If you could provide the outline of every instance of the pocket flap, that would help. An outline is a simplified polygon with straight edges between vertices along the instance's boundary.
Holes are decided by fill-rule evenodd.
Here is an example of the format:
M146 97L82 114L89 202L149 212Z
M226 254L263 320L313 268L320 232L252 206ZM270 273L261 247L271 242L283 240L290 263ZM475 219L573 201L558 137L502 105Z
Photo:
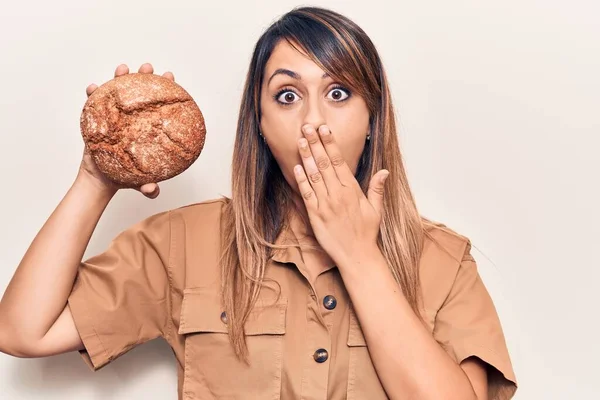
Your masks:
M221 320L221 315L224 309L221 305L221 300L219 294L208 289L198 288L184 289L184 292L178 334L210 332L228 334L227 324ZM245 325L245 335L280 335L285 333L285 327L287 304L287 298L280 298L275 304L267 304L259 299L250 313Z
M349 310L350 317L349 320L349 327L347 345L351 347L367 346L360 324L352 307L350 307Z

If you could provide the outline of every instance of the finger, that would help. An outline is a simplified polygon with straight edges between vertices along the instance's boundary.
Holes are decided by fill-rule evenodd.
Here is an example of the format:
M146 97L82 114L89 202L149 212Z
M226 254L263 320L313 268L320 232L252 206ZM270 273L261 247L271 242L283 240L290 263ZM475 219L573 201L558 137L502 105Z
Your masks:
M159 189L158 185L155 183L149 183L141 186L140 191L146 196L151 198L156 197L157 194L158 196Z
M351 169L344 159L342 155L339 147L332 132L330 130L326 125L322 125L319 129L319 132L321 140L339 180L343 186L351 187L355 187L355 189L362 191Z
M150 73L150 74L154 72L152 65L149 63L145 63L141 65L138 71L140 73Z
M327 187L325 185L322 175L317 166L310 149L306 138L301 138L298 142L299 151L304 169L306 174L313 189L316 194L317 199L325 199L328 195Z
M171 79L172 81L176 81L175 80L174 76L172 72L165 72L162 76L168 79Z
M389 171L385 170L380 170L371 178L368 189L367 196L368 200L376 211L381 215L383 211L384 193L384 183L389 175Z
M153 192L146 196L149 197L147 198L153 199L157 198L159 196L160 192L160 189L157 185L157 188Z
M302 166L298 164L294 168L294 176L295 176L299 191L303 199L306 206L307 210L316 210L318 207L318 200L316 195Z
M116 68L114 76L116 77L127 74L129 73L129 69L127 65L125 64L121 64Z
M329 157L322 143L318 133L310 124L303 125L303 132L309 144L310 149L316 165L322 176L326 187L329 193L331 193L339 188L341 184L332 165Z
M94 84L90 84L86 89L86 93L88 97L92 94L94 90L96 90L98 86Z

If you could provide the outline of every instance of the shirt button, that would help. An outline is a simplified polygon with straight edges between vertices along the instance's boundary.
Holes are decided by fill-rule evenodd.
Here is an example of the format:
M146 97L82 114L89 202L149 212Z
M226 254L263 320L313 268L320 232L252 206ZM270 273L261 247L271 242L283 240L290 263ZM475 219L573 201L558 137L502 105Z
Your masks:
M316 350L313 356L315 361L319 363L321 363L325 362L328 358L328 354L327 350L321 348L321 349Z
M323 302L325 308L329 310L333 310L336 306L337 305L337 301L335 297L332 295L328 295L324 297Z
M221 321L225 324L227 324L228 320L227 319L227 315L225 311L223 311L220 316Z

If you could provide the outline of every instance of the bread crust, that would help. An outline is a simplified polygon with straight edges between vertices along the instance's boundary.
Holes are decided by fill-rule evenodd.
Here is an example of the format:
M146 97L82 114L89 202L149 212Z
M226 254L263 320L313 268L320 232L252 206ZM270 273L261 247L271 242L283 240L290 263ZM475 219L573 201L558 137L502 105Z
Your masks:
M205 121L199 108L188 92L171 80L155 74L132 73L119 76L98 87L90 96L84 106L80 120L80 127L84 142L98 167L111 181L126 187L139 187L144 184L163 181L184 172L199 156L204 146L206 133Z

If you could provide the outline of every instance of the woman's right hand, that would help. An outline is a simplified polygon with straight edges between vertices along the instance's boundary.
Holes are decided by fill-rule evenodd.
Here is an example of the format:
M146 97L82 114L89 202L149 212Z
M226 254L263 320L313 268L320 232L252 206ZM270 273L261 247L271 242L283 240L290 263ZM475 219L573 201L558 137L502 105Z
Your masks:
M119 189L123 189L124 187L113 182L102 173L97 166L88 150L87 146L84 146L84 152L83 157L77 177L77 179L84 179L91 180L93 184L97 186L101 189L116 193ZM157 183L149 183L135 189L143 194L147 197L153 199L159 195L160 189ZM127 65L122 64L115 69L115 77L130 73ZM146 63L139 68L139 73L154 73L152 64ZM85 89L88 97L97 89L98 85L92 84ZM174 75L170 72L165 72L162 76L174 81Z

